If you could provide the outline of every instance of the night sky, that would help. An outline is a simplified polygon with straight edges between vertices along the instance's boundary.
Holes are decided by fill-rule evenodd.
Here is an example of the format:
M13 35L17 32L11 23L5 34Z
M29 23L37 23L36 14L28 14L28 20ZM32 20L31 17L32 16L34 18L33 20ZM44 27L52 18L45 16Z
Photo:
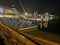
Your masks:
M60 2L57 0L21 0L22 4L23 2L24 7L26 10L27 11L31 11L29 10L33 11L31 10L36 10L40 12L40 13L43 12L43 13L46 12L53 13L51 12L55 13L59 13L60 9Z
M21 6L20 3L21 2L26 12L33 12L35 10L39 12L39 13L43 13L48 12L53 14L60 15L60 1L58 0L0 0L0 3L7 6L11 7L12 3L13 4L15 5L15 9L16 7L21 13L23 10Z

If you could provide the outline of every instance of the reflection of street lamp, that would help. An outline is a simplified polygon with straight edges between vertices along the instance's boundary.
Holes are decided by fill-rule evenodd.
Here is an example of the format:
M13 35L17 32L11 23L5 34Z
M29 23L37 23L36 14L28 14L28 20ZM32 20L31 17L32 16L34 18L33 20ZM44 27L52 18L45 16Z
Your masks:
M53 19L53 17L50 17L50 19Z

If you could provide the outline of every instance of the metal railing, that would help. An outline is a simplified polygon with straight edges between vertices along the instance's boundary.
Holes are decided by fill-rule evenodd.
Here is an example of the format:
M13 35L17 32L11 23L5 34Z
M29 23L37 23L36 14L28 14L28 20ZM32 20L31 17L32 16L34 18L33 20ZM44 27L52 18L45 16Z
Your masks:
M2 38L3 38L6 45L37 45L39 43L35 43L28 39L22 35L18 33L12 29L7 26L3 25L5 24L0 23L1 27L0 25L0 34Z

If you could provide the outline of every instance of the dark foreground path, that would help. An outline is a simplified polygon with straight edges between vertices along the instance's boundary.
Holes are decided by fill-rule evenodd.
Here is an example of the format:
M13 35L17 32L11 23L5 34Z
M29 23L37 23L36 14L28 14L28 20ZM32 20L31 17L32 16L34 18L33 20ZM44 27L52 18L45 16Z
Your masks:
M5 45L5 44L2 38L1 37L0 35L0 45Z

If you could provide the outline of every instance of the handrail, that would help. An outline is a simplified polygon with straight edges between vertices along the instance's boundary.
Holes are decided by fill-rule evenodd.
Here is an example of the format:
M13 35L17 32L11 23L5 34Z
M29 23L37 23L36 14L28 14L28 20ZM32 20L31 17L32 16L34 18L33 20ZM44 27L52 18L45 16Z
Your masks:
M4 28L6 29L5 32L3 31L4 33L7 33L7 35L10 35L7 37L12 38L10 39L12 41L12 40L15 40L13 42L15 41L16 42L22 43L23 45L38 45L25 37L18 33L12 29L8 27L1 23L0 21L0 24ZM6 32L7 31L7 32ZM5 35L6 35L6 34ZM19 45L19 44L18 45Z
M21 28L17 30L27 30L37 28L39 26L34 26L32 27L24 28L23 29Z

